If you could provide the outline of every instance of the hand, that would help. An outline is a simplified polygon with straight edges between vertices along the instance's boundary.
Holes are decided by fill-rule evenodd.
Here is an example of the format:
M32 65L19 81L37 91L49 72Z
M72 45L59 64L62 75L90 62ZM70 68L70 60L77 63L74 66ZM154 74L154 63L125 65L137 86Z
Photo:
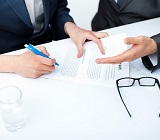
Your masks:
M123 53L116 56L104 58L100 58L96 59L96 63L101 64L115 64L123 62L129 62L138 58L151 54L155 53L157 50L157 46L156 42L152 39L146 36L140 36L136 37L130 37L125 39L124 42L128 45L132 45L131 48L123 52Z
M86 40L91 40L97 44L102 54L105 54L102 44L100 40L100 38L103 38L108 36L107 33L105 33L95 32L83 29L78 27L74 24L70 22L67 22L65 25L65 31L70 37L74 42L76 44L78 51L77 57L81 57L83 54L83 44L84 44Z
M15 62L15 69L14 67L13 72L18 74L24 77L36 78L44 74L45 74L49 73L55 69L54 62L55 64L55 59L50 59L37 55L30 51L28 51L26 52L21 55L17 56L17 59L16 57L14 64ZM46 47L39 47L40 50L45 54L49 56L49 54L45 48Z

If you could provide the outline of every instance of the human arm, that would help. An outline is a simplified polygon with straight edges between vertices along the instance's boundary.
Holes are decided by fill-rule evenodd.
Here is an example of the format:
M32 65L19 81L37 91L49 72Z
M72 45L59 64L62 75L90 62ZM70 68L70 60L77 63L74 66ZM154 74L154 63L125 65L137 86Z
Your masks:
M81 57L83 54L83 44L84 44L86 40L91 40L97 44L102 54L105 54L102 44L100 40L100 38L103 38L108 36L107 33L100 32L96 32L84 29L81 28L77 26L73 23L72 22L69 22L65 23L65 28L64 26L66 34L68 34L75 44L76 44L78 51L77 57Z
M24 77L35 78L36 78L44 74L49 73L55 69L55 66L53 64L55 63L55 59L50 59L42 57L43 56L36 55L30 51L26 51L26 52L20 55L0 55L0 72L4 72L15 73L20 75ZM47 55L49 55L45 48L43 47L41 47L42 52L46 54Z
M155 54L153 53L157 52L157 44L153 39L146 36L139 36L137 37L130 37L125 39L124 41L127 45L131 45L131 47L127 50L123 52L123 53L116 56L104 58L100 58L96 59L96 63L101 64L115 64L123 62L129 62L136 59L150 54Z
M56 35L56 38L57 40L66 38L68 34L73 41L76 45L78 49L78 53L77 57L81 57L83 52L83 45L86 40L91 40L97 43L97 44L99 48L103 55L104 53L104 51L100 40L98 39L104 37L108 36L107 35L106 33L100 33L94 32L80 28L77 26L75 24L72 18L69 14L69 10L70 11L67 7L67 0L60 0L62 1L58 1L56 11L52 20L51 25L52 28Z

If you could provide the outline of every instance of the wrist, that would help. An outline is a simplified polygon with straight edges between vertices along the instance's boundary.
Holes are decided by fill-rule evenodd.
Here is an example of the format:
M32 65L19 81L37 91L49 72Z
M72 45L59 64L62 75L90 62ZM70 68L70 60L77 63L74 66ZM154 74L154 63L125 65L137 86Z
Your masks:
M156 42L151 38L151 45L153 49L152 50L151 54L153 54L157 52L157 47L158 47Z
M70 35L71 32L75 30L74 29L78 28L77 27L74 23L70 22L66 22L64 26L65 33L68 35Z

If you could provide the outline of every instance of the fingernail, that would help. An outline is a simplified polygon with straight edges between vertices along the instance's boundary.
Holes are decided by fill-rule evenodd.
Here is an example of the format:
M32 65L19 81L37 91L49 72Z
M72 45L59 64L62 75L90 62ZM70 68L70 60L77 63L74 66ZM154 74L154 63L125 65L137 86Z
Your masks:
M78 53L77 55L78 59L80 56Z
M102 62L100 60L96 60L96 63L100 64Z

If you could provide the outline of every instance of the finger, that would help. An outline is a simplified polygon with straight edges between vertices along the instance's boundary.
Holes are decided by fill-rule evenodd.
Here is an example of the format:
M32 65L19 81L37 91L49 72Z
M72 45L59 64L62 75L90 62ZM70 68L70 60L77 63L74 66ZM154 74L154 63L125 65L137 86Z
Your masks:
M104 32L94 32L93 30L93 34L97 37L100 38L104 38L109 36L108 33Z
M129 37L125 39L124 42L128 45L135 44L139 44L143 41L141 37Z
M37 78L43 75L43 74L46 74L52 72L54 69L53 70L32 70L32 72L30 72L30 75L27 76L26 77L30 77L30 78ZM25 76L24 76L25 77Z
M94 35L95 31L93 34L89 34L88 38L87 39L91 40L97 44L99 49L100 49L100 51L104 56L105 52L104 49L102 45L101 40L97 38L98 37Z
M55 66L54 68L47 68L45 71L45 69L40 71L39 75L40 74L46 74L51 72L55 70Z
M77 57L80 58L83 54L83 47L81 43L80 42L76 43L76 44L78 51Z
M35 74L30 76L32 78L37 78L45 74L47 74L51 72L52 71L48 71L43 70L39 71L39 72Z
M100 49L100 51L104 56L105 53L101 40L97 39L98 38L94 38L91 40L97 44L99 49Z
M113 56L115 57L101 58L96 59L96 63L99 64L115 64L123 62L123 59L119 56Z
M134 52L130 49L128 50L127 50L121 54L120 54L116 56L104 58L100 58L96 59L96 63L101 64L116 64L124 62L128 62L133 60L137 58L139 56L134 55Z
M92 32L95 36L94 35L92 41L94 41L98 46L102 54L104 55L105 53L103 46L101 42L98 38L104 38L110 36L106 33L102 32L96 32L92 31Z
M55 66L54 65L50 66L46 65L41 65L40 69L39 70L39 74L41 74L43 70L44 73L44 71L49 73L50 72L55 70Z
M37 48L41 50L41 52L42 52L48 56L50 56L49 52L45 49L47 48L43 46L41 46Z
M45 65L51 66L55 64L56 60L55 59L51 59L47 58L37 55L34 57L37 57L37 61Z

